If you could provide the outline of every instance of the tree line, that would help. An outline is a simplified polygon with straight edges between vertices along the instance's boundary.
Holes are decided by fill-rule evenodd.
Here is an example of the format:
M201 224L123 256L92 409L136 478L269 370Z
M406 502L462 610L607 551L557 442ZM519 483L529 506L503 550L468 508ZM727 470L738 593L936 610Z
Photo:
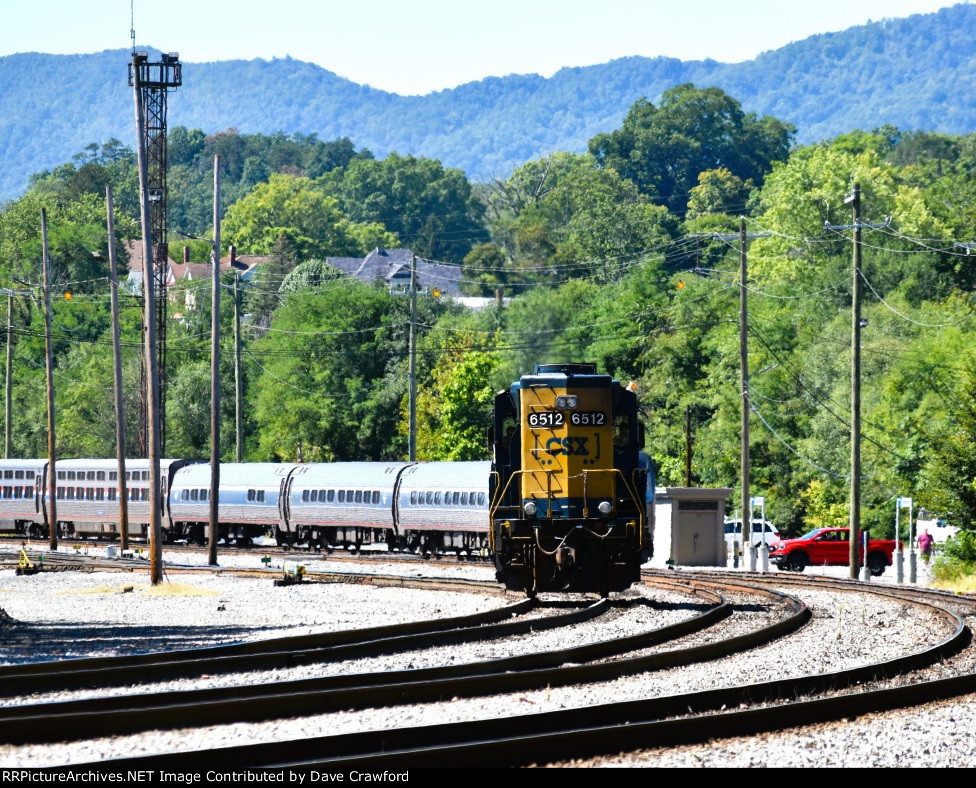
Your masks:
M976 426L973 304L976 137L902 131L890 126L857 130L814 145L797 146L791 124L746 112L723 90L687 83L633 105L620 127L592 137L586 153L557 152L525 163L506 178L478 184L435 160L393 153L381 159L345 138L327 142L305 135L253 135L174 128L169 137L170 234L206 236L211 230L213 156L220 153L225 206L221 235L224 244L269 260L243 290L245 459L324 461L400 459L407 455L409 300L342 275L326 258L364 255L376 246L410 248L420 256L461 267L463 292L491 298L483 309L469 310L453 299L417 298L418 457L455 460L484 458L492 397L539 362L590 361L618 379L635 382L648 427L645 449L657 460L659 485L685 484L685 414L691 411L693 484L736 487L739 476L739 242L729 240L744 216L749 232L749 305L751 488L766 497L767 510L783 532L846 521L849 469L852 236L850 209L843 201L854 181L861 185L863 230L862 521L876 534L892 533L895 499L906 495L964 528L976 522ZM44 325L36 300L41 258L39 208L47 209L55 294L53 327L58 451L61 456L113 456L115 414L103 406L113 383L103 189L114 187L117 243L140 236L133 151L112 140L33 178L28 193L0 209L0 284L14 291L13 435L15 456L44 456ZM173 289L168 335L167 450L168 455L209 458L210 348L209 284L192 279ZM122 301L126 419L130 457L138 454L142 300L133 292ZM221 443L228 458L235 456L233 397L224 397ZM222 353L222 391L233 391L233 353ZM223 298L224 341L231 342L232 298ZM187 241L193 260L205 261L209 242Z

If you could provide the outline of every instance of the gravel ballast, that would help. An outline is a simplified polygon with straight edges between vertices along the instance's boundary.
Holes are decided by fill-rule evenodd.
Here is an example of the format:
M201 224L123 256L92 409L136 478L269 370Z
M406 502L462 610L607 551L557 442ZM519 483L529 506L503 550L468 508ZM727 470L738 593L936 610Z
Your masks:
M275 587L270 579L167 573L168 581L153 589L146 573L48 572L26 577L0 570L0 608L8 614L0 662L127 653L360 627L473 613L510 604L514 599L496 595L335 584ZM685 668L645 673L607 682L395 708L349 711L265 722L172 730L47 745L0 746L0 767L40 767L79 764L157 752L173 752L368 730L516 715L666 695L852 667L919 650L948 636L948 625L901 603L864 593L839 593L816 590L801 593L814 615L810 623L795 634L751 652ZM971 740L976 733L976 695L949 701L798 730L555 764L561 766L696 767L976 766ZM586 624L501 642L490 641L337 664L309 665L263 674L206 677L197 680L112 689L112 694L260 682L281 682L320 674L369 672L469 662L614 638L665 626L692 615L685 597L652 588L636 587L622 595L636 602ZM741 610L708 632L661 647L671 649L718 637L731 637L767 624L771 614L752 597L732 598ZM424 567L423 573L491 579L489 567L440 562ZM105 693L101 691L34 694L27 687L20 698L0 699L0 704L45 702ZM311 558L304 562L310 571L367 571L362 565ZM976 657L968 652L944 670L976 670ZM221 558L221 566L260 566L256 557ZM203 560L163 555L168 567ZM384 573L421 574L416 567L382 568Z

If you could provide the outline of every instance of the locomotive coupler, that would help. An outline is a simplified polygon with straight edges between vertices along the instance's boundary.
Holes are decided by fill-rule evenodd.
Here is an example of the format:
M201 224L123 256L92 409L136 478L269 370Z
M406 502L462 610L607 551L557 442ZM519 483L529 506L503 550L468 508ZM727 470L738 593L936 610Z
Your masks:
M559 567L566 568L573 566L575 563L575 549L571 547L559 547L556 552L556 562Z

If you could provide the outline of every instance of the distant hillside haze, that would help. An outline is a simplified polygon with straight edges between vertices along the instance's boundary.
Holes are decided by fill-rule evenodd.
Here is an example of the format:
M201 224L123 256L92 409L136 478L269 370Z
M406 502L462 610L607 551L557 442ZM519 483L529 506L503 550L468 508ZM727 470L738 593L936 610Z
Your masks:
M445 166L461 168L474 183L505 177L524 162L558 151L583 152L592 136L618 128L631 105L642 96L656 104L664 91L682 83L718 87L739 101L745 111L793 123L801 145L859 129L870 130L888 123L901 129L960 134L976 131L976 6L961 4L933 13L871 23L841 32L814 36L739 64L631 56L595 66L562 69L550 78L533 75L494 77L422 96L400 96L354 83L316 65L290 59L184 63L182 87L169 95L168 123L213 133L232 127L243 133L311 133L326 141L344 136L381 158L392 152L437 159ZM127 73L131 55L126 49L83 55L18 54L0 58L0 200L13 199L25 191L31 175L64 164L90 144L114 138L135 147L133 97Z

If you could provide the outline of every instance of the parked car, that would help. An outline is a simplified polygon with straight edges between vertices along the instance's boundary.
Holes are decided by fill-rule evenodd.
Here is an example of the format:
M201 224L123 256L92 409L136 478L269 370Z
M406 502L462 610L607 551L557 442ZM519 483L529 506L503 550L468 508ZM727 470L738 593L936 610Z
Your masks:
M763 543L770 544L781 539L777 529L770 522L757 519L753 519L751 527L751 544L757 547ZM741 519L730 519L725 519L725 538L729 551L736 543L742 547L742 524Z

